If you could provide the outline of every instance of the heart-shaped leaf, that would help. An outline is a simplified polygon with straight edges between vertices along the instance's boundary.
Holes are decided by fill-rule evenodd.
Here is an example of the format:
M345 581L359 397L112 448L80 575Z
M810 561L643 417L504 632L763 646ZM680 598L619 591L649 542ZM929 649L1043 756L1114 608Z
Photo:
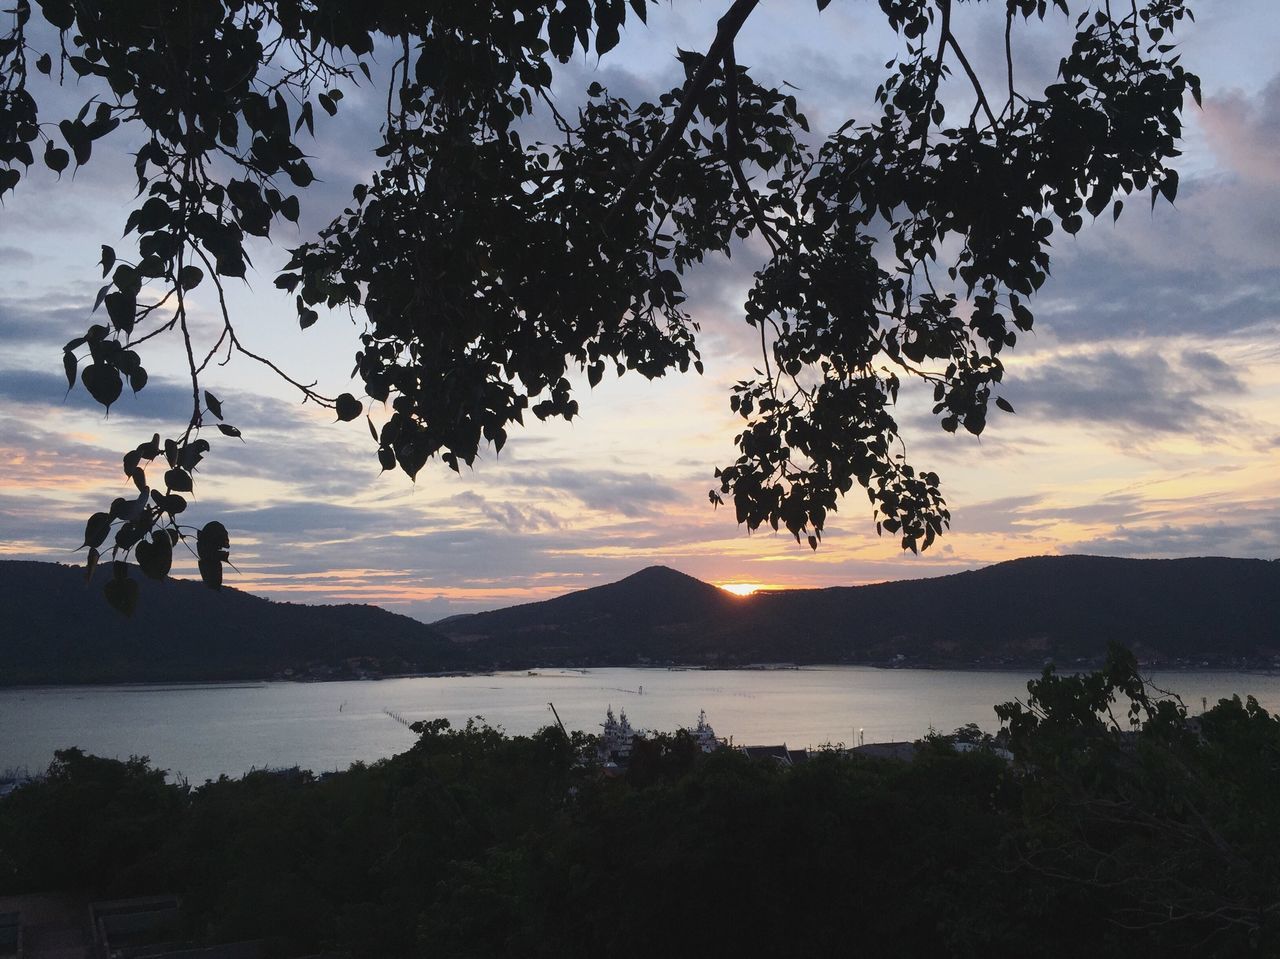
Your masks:
M132 616L137 605L139 590L137 582L131 578L122 579L113 577L104 587L104 594L107 601L113 608L127 616Z
M162 531L149 540L144 539L138 543L135 549L135 555L138 565L147 576L157 580L162 580L169 574L172 564L172 545L167 533Z

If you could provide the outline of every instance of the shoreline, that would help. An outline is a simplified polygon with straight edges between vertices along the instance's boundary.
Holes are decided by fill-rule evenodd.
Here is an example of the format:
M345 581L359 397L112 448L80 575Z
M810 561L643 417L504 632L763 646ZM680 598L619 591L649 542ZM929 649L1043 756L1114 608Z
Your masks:
M96 681L73 680L32 683L0 683L0 691L34 691L85 688L120 687L122 691L189 691L263 688L270 683L307 685L325 683L378 682L391 680L468 678L527 672L533 679L540 670L585 673L593 670L626 669L656 672L776 672L854 668L891 672L902 671L1022 674L1034 677L1042 673L1046 663L961 664L935 663L838 662L805 663L779 662L729 665L632 663L624 664L562 666L550 664L469 670L430 671L361 676L304 678L275 676L226 679L169 679L145 680L111 679ZM1280 667L1175 663L1139 664L1143 675L1178 673L1232 673L1263 676L1280 676ZM1057 665L1058 672L1064 676L1090 672L1102 667L1098 663Z

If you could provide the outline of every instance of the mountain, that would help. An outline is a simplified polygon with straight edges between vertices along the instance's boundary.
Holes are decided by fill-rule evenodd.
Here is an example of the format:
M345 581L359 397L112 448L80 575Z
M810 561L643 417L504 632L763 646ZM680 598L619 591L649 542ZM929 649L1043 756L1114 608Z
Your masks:
M433 625L455 641L472 648L478 658L503 662L510 660L523 663L531 657L538 662L589 662L596 665L630 664L645 655L683 661L700 648L702 636L719 632L721 621L734 616L737 599L719 588L663 566L653 566L610 584L574 592L550 600L444 620Z
M133 616L127 619L106 606L100 590L108 572L100 570L92 585L86 585L81 568L45 563L0 561L0 685L55 683L197 681L270 678L291 669L298 677L333 678L370 673L452 670L470 665L467 652L424 623L371 606L355 605L313 606L273 602L228 587L215 594L197 582L171 579L160 583L140 577L140 602Z
M546 601L436 623L442 632L470 648L478 659L507 664L619 664L647 660L730 665L757 662L897 662L920 665L1032 665L1050 658L1063 662L1098 659L1112 640L1126 644L1146 660L1261 666L1280 654L1280 562L1215 558L1145 560L1082 556L1047 556L1010 561L975 571L934 578L854 587L766 592L739 598L672 570L654 566L619 582Z
M286 673L311 678L539 665L600 666L647 662L732 666L763 662L823 663L848 662L926 666L1036 666L1048 658L1067 665L1097 661L1110 641L1125 643L1145 661L1262 668L1280 662L1280 561L1207 558L1152 560L1059 556L1022 559L944 577L853 587L765 592L741 598L666 567L651 567L614 583L570 593L555 599L443 620L432 626L367 605L308 606L273 602L226 587L216 594L191 581L144 582L137 612L127 620L107 607L99 592L105 571L88 587L79 568L32 562L0 562L0 685L50 683L196 681L268 678Z

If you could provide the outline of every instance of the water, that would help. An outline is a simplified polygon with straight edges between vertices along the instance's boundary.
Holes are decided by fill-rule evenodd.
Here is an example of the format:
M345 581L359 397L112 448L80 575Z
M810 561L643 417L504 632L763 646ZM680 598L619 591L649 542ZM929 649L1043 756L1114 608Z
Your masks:
M55 750L73 745L102 756L146 755L158 766L196 783L223 773L236 776L252 768L299 766L319 772L345 768L356 760L373 761L408 749L415 736L388 712L410 721L444 717L459 725L475 715L514 734L528 733L555 722L547 704L553 701L567 728L597 731L608 705L626 710L634 727L668 731L693 725L702 708L719 735L740 744L787 744L793 748L854 741L862 728L867 742L916 739L932 728L945 732L972 721L990 732L999 727L991 706L1024 695L1028 675L1015 672L884 670L857 666L768 671L676 671L623 668L354 682L55 687L0 690L0 771L15 768L45 769ZM1179 672L1155 677L1159 684L1180 694L1192 710L1233 693L1253 693L1270 711L1280 709L1280 676L1223 672Z

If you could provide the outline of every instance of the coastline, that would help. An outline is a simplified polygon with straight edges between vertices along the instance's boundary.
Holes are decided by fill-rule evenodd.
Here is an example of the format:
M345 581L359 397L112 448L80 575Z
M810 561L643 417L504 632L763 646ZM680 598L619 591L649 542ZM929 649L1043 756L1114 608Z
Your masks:
M189 691L263 688L269 684L290 684L307 685L321 683L371 682L405 679L437 679L481 677L526 672L534 679L540 669L586 673L604 669L629 669L653 672L775 672L856 668L890 672L901 671L1021 674L1038 677L1048 662L1018 662L984 663L854 661L801 663L787 662L767 662L742 664L616 663L582 665L576 661L571 665L544 663L496 666L488 669L431 671L340 676L250 676L222 679L105 679L97 681L79 679L57 680L31 683L9 683L0 678L0 691L42 691L83 687L96 688L119 687L123 692L135 688L141 691ZM1139 663L1144 675L1176 673L1234 673L1263 676L1280 675L1280 666L1263 664L1158 661ZM1093 671L1102 666L1102 659L1056 665L1058 673L1069 675Z

